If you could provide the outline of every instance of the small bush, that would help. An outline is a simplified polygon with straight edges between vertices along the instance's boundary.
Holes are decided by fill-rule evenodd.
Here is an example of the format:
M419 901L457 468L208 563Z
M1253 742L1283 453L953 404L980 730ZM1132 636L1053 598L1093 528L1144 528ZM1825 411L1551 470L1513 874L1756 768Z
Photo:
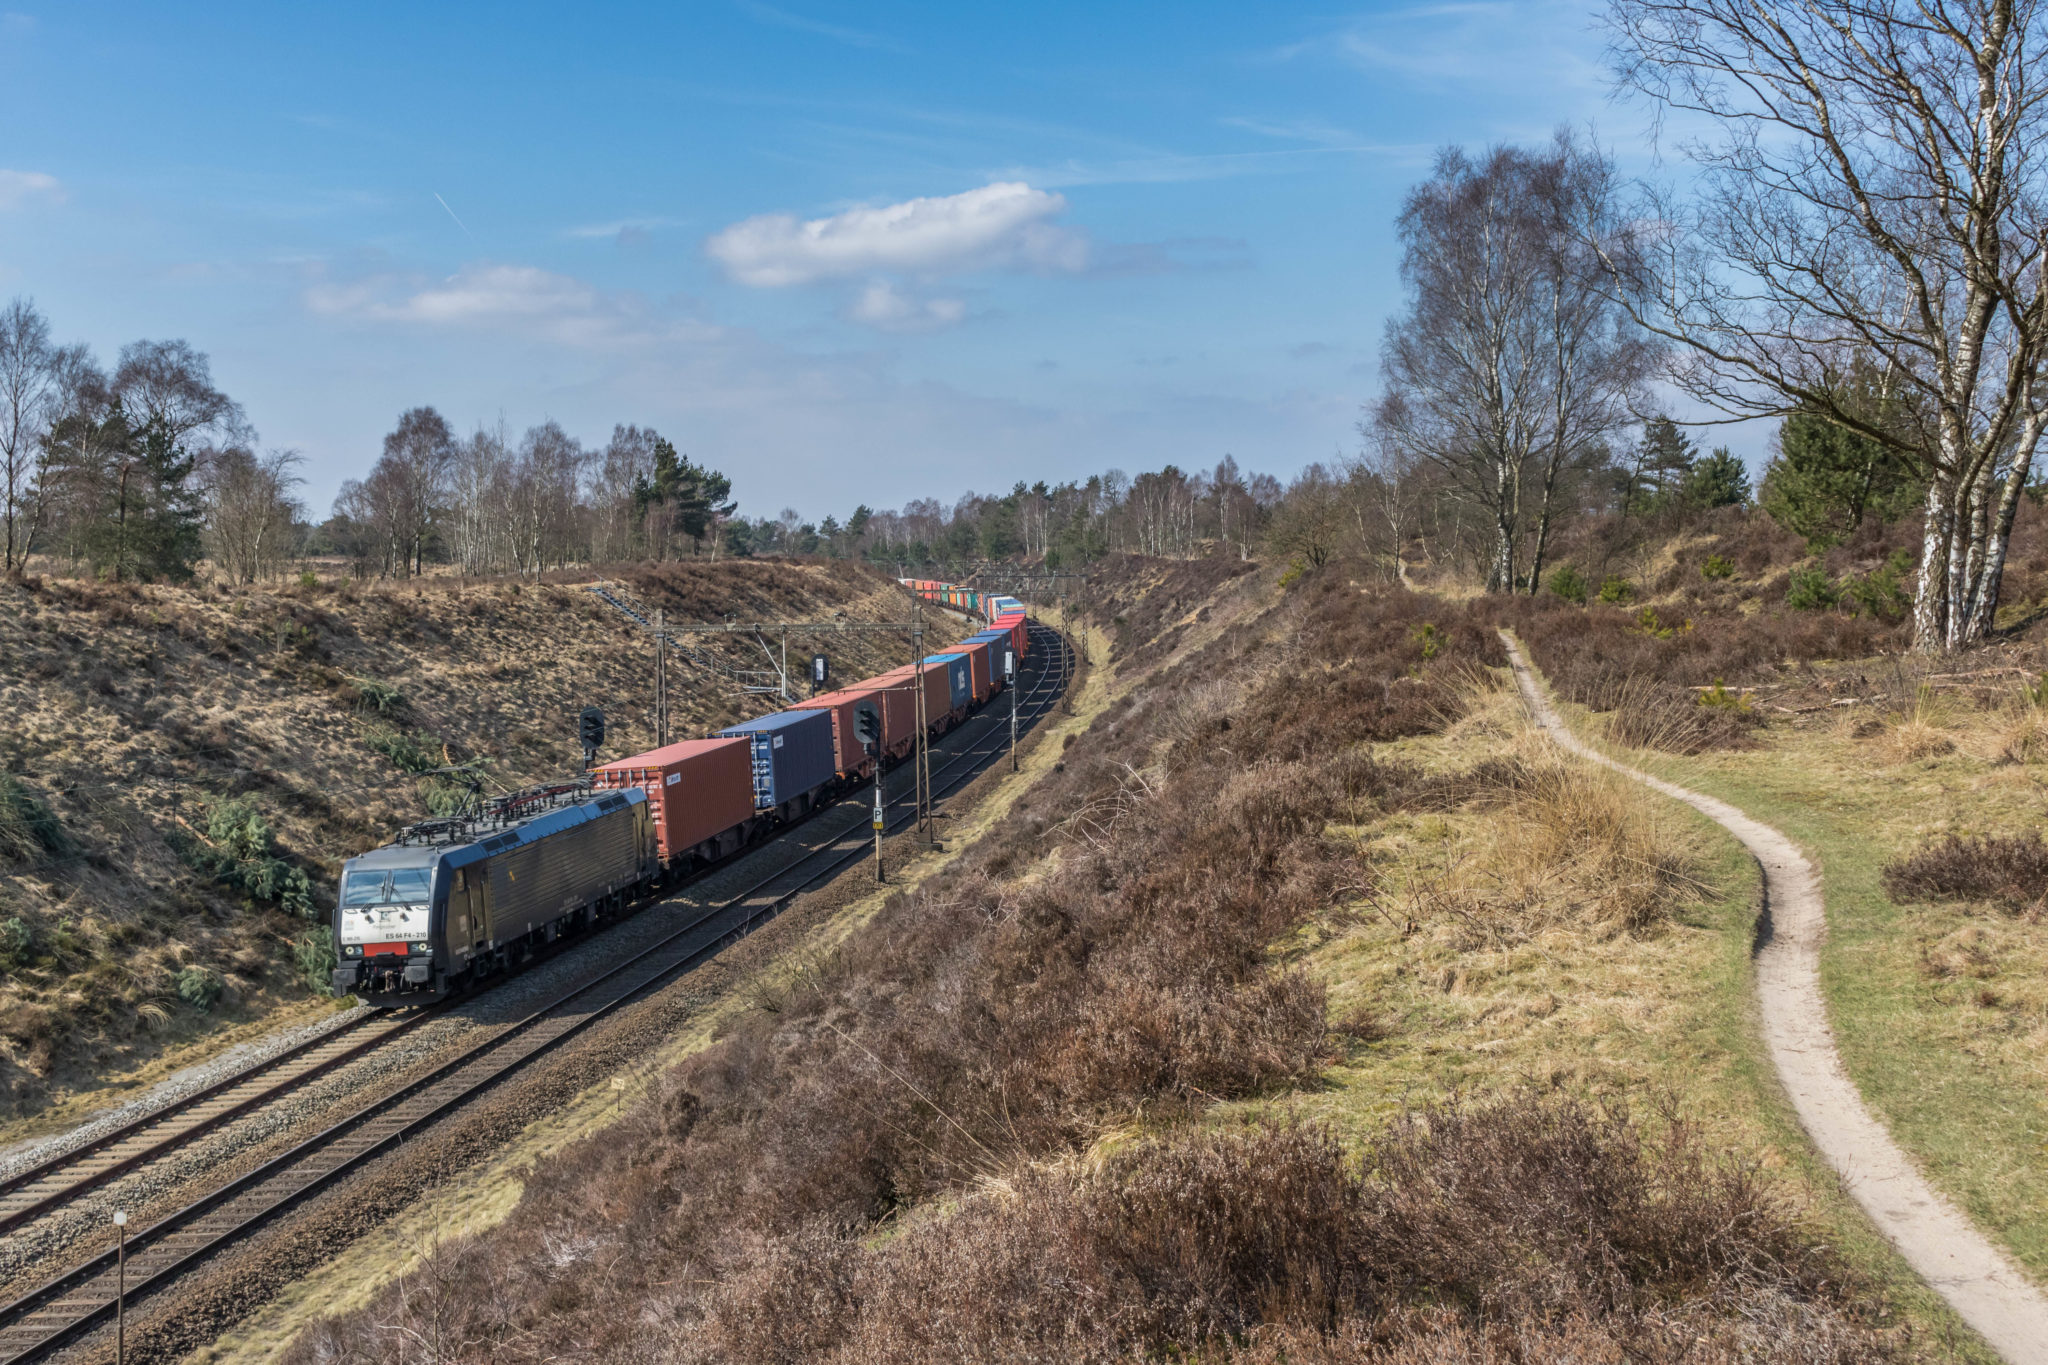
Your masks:
M1911 610L1913 599L1904 582L1913 567L1913 555L1902 549L1893 553L1881 567L1866 575L1846 580L1840 590L1854 605L1881 621L1892 624L1902 621Z
M1737 569L1732 559L1718 554L1708 554L1700 569L1702 577L1710 581L1732 579Z
M1738 691L1731 692L1718 677L1711 686L1699 695L1698 704L1702 707L1743 712L1748 712L1751 708L1747 695Z
M375 752L387 758L404 772L415 774L425 773L444 766L442 743L436 735L379 728L370 731L365 737L365 743Z
M295 942L293 950L294 965L303 983L313 995L332 994L332 973L338 962L333 932L330 927L320 926Z
M0 859L24 863L33 861L46 854L61 856L72 851L73 845L51 807L31 794L11 774L0 774Z
M34 967L41 958L41 940L35 926L17 915L0 922L0 969L10 973L19 972Z
M1834 608L1840 600L1840 590L1821 567L1811 566L1791 570L1786 598L1787 605L1800 611L1824 611Z
M1676 625L1665 625L1654 607L1644 607L1638 614L1635 623L1635 630L1656 639L1669 639L1678 634L1692 630L1693 622L1688 617Z
M1634 587L1625 579L1616 575L1609 575L1604 580L1598 592L1598 600L1603 603L1614 605L1626 604L1634 595Z
M2048 895L2048 845L2037 830L2020 835L1988 835L1980 837L1950 835L1886 866L1883 873L1884 890L1896 901L1968 900L1997 902L2015 911L2038 907Z
M1575 566L1568 563L1559 567L1549 576L1548 591L1567 602L1582 605L1587 601L1589 586L1585 578Z
M402 691L395 686L373 679L361 677L349 677L346 681L345 696L357 711L382 715L401 713L407 709L408 703Z
M220 976L209 968L197 964L184 967L175 978L174 990L178 999L201 1013L208 1012L219 998L224 984Z
M245 895L253 902L269 904L299 917L310 918L315 914L310 881L302 870L282 858L272 830L251 802L239 799L217 802L209 811L205 840L179 840L177 850L186 865Z
M1411 638L1418 644L1423 662L1427 662L1436 658L1448 642L1448 635L1431 622L1423 622L1412 631Z
M1278 582L1279 587L1284 590L1291 588L1305 577L1309 571L1309 567L1299 556L1291 559L1288 567L1282 574ZM1120 617L1117 624L1124 624Z
M308 590L315 589L319 586L320 580L316 572L309 569L301 572L298 578L299 588Z

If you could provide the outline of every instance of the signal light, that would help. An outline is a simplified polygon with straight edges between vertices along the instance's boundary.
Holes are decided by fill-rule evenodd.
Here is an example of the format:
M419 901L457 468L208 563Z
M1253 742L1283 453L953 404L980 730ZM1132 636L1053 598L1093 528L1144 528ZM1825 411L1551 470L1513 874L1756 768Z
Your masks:
M882 720L878 710L870 703L862 703L856 710L856 732L863 745L871 752L878 752L882 737Z
M586 769L594 765L597 750L602 746L605 736L605 720L602 710L594 706L583 708L578 721L578 734L584 753L584 762Z

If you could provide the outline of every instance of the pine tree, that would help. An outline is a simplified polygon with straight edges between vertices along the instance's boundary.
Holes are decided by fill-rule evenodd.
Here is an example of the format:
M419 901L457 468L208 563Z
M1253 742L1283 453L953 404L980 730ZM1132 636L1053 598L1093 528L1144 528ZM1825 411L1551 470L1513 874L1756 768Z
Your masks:
M1666 417L1655 417L1646 421L1643 434L1630 460L1622 492L1622 515L1655 514L1678 504L1697 457L1697 450L1674 421Z
M1704 509L1745 505L1751 498L1751 486L1745 465L1725 447L1720 447L1696 461L1689 472L1684 487L1684 500L1691 508Z
M1767 469L1760 500L1767 513L1783 527L1807 538L1809 551L1820 552L1846 538L1869 515L1886 522L1908 513L1919 503L1923 490L1897 453L1880 443L1840 426L1815 413L1801 412L1786 416L1779 433L1780 452Z

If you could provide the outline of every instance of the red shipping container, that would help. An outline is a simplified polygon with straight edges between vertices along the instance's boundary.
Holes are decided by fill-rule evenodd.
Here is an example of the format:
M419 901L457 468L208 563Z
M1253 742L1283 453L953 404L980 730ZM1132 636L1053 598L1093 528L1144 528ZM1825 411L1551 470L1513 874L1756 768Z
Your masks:
M993 628L1009 630L1019 658L1023 658L1026 653L1026 618L1021 614L1012 613L998 618L993 624Z
M592 772L593 786L602 789L638 786L646 791L661 858L669 863L753 818L755 810L750 741L745 736L686 741L604 765Z

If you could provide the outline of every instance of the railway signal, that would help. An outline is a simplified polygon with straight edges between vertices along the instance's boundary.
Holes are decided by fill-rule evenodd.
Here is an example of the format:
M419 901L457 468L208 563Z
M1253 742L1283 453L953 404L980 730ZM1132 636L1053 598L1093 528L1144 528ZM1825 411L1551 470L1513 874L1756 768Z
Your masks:
M828 690L829 674L829 661L826 655L819 653L812 655L811 666L811 694L815 697L820 691Z
M595 765L597 751L602 747L605 737L605 720L602 709L592 706L584 708L580 714L578 724L578 734L584 753L584 767L586 771Z

